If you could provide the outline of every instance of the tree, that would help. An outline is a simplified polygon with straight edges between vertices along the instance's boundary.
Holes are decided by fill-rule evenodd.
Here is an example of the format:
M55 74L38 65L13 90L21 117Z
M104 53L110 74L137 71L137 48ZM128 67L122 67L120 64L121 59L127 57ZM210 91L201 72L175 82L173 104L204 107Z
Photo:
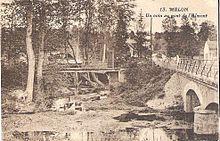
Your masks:
M190 24L189 20L187 16L188 15L183 15L181 18L182 25L185 26Z
M195 30L192 25L191 26L188 18L186 15L183 15L181 21L182 19L182 26L180 28L181 47L182 51L181 54L182 54L189 57L193 58L193 56L199 55L200 50L198 44L198 38L195 32Z
M193 58L193 56L195 56L199 54L200 49L199 45L198 38L197 34L195 32L194 25L191 25L187 16L183 15L181 19L182 21L182 25L179 27L176 26L176 22L174 18L167 18L163 21L162 25L165 30L164 34L165 38L165 39L168 43L167 48L167 55L169 56L173 56L180 55L189 57ZM195 24L194 22L193 24Z
M174 56L180 53L181 49L180 51L180 46L179 42L180 44L179 32L177 32L178 26L176 25L177 23L175 19L176 18L170 17L166 17L162 22L162 26L164 30L163 37L167 42L168 43L167 46L167 55L170 56Z
M193 56L194 56L198 55L200 50L199 51L198 40L197 35L195 33L193 28L188 24L184 25L183 24L180 28L181 32L180 30L181 45L180 43L182 51L181 54L193 58Z
M38 56L37 73L37 90L39 98L41 95L42 97L43 89L43 71L44 55L45 38L45 36L47 31L46 22L46 16L47 18L45 7L45 1L42 1L40 4L39 11L40 9L39 14L39 20L40 24L39 22L40 38L40 45L38 51Z
M32 27L33 11L33 7L31 1L27 1L27 7L26 16L27 22L26 44L27 49L28 65L28 73L27 86L25 92L24 92L27 97L27 102L32 102L33 98L34 79L35 73L35 57L33 48L32 43Z
M33 92L35 73L35 61L36 55L38 58L37 71L37 75L38 93L41 93L42 87L42 78L43 66L44 56L45 44L47 44L46 33L52 33L48 31L51 29L60 28L63 23L65 31L67 26L71 22L67 23L69 21L73 19L67 19L68 15L66 16L62 10L64 9L72 17L76 15L82 7L81 3L79 3L83 1L77 0L72 0L64 1L60 0L56 3L49 0L37 0L33 1L29 0L21 0L19 1L15 1L10 4L6 5L5 15L5 19L8 19L9 23L11 22L11 27L24 27L27 29L26 34L26 48L28 59L28 75L27 86L25 92L24 92L27 97L27 101L29 102L33 100ZM68 41L67 36L64 36L65 43ZM38 54L34 54L34 49L37 50L38 48ZM9 11L13 8L12 12ZM32 37L36 34L37 36Z
M136 37L135 40L137 44L137 46L138 56L142 58L143 57L143 53L146 52L147 48L146 49L145 42L147 41L146 38L146 34L147 36L146 32L137 31L136 33Z
M26 97L26 102L31 102L33 99L33 89L34 85L35 67L35 58L34 51L32 43L32 39L33 33L32 35L33 16L33 5L32 1L28 0L25 0L21 1L17 1L10 3L12 4L7 4L4 12L5 14L4 18L9 20L9 24L11 20L11 30L12 28L12 31L15 26L18 27L23 26L26 28L26 32L25 39L26 47L28 62L28 72L27 83L26 88L23 95ZM11 10L13 11L11 12L7 12Z
M81 42L82 46L81 46L83 49L83 55L85 63L88 64L89 56L89 54L88 54L92 49L91 43L92 45L91 38L91 34L93 30L94 25L95 11L96 11L95 2L94 0L88 0L86 1L85 2L85 8L84 12L85 16L84 27L83 38Z
M129 49L126 43L128 36L128 31L127 31L129 24L130 21L134 19L132 17L134 13L132 9L135 5L131 3L133 1L131 0L122 0L117 3L116 14L117 12L117 22L116 29L114 35L115 41L114 45L116 47L114 48L115 52L115 56L116 62L122 63L127 58Z
M202 22L200 26L201 27L199 32L198 33L199 40L203 42L207 41L208 37L210 40L217 40L217 29L213 22L209 21L204 21L206 22Z
M106 56L107 47L106 44L109 43L110 38L113 31L115 27L116 19L118 17L114 16L116 15L116 3L114 1L104 0L98 0L97 16L98 18L98 31L100 31L104 36L103 42L104 40L103 51L102 62L105 62Z
M139 15L139 20L137 22L137 28L135 40L137 44L136 44L138 55L139 57L143 57L143 53L146 52L147 48L146 49L145 42L147 41L146 37L147 33L148 32L144 31L145 25L143 22L143 19L142 10Z
M140 12L138 17L139 17L138 21L137 22L137 31L139 31L143 32L145 28L145 24L143 22L143 16L144 18L142 11L142 10L141 8L141 12Z
M177 23L174 17L166 17L162 22L162 26L164 30L165 31L170 32L174 32L178 29L177 24Z

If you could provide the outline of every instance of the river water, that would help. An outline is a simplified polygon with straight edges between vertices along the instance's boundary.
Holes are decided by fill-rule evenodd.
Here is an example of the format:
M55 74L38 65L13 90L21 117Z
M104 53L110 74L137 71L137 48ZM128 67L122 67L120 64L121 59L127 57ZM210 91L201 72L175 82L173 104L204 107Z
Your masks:
M192 129L187 129L171 130L160 128L126 128L116 131L110 131L100 132L84 131L64 132L42 131L20 132L15 131L13 134L14 138L19 141L201 141L216 141L218 137L217 135L198 135L194 134Z

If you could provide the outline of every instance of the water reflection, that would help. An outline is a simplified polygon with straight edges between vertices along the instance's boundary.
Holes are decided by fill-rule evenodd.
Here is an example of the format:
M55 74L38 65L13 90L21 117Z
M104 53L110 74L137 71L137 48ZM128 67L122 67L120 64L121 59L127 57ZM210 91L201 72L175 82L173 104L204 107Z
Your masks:
M80 131L68 132L64 133L64 132L40 131L24 132L19 132L17 131L13 132L13 135L16 139L16 141L187 141L202 140L213 141L217 140L217 135L204 135L200 136L194 134L192 129L188 130L182 130L184 129L176 130L167 130L160 128L144 128L140 129L134 128L124 128L126 129L116 131L112 131L112 130L106 132Z
M140 136L139 134L140 141L173 141L177 140L177 136L173 135L175 134L171 135L171 136L166 133L165 130L163 130L159 128L153 129L155 128L147 128L140 130Z

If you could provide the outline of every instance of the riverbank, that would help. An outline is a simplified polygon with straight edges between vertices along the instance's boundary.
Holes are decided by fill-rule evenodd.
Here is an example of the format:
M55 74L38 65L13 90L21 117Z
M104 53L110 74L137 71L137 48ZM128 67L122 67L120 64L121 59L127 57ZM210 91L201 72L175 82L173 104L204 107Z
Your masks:
M82 111L71 112L63 111L58 112L50 111L27 114L4 114L2 117L2 133L4 141L25 141L23 140L34 141L39 140L44 138L45 141L63 141L67 140L76 141L83 141L92 140L97 141L101 140L118 141L142 141L146 139L152 140L154 138L160 140L161 137L165 141L171 141L178 140L183 138L187 140L195 138L192 128L193 124L187 121L188 114L187 116L182 112L175 110L157 110L146 107L131 106L124 103L120 103L119 101L115 102L116 97L109 97L99 100L91 100L83 102L84 106L84 110Z
M51 111L35 113L31 114L4 114L2 117L3 136L5 141L17 138L14 134L16 132L32 132L41 131L64 132L85 131L98 133L99 132L120 131L129 128L147 128L151 127L158 128L170 128L176 126L176 128L183 128L183 124L186 128L190 128L190 125L182 120L176 120L171 116L165 113L144 107L139 107L131 106L121 103L116 104L112 104L114 100L110 97L105 99L96 101L90 101L84 102L85 111L78 111L75 113L71 113L63 111L61 112L55 112Z

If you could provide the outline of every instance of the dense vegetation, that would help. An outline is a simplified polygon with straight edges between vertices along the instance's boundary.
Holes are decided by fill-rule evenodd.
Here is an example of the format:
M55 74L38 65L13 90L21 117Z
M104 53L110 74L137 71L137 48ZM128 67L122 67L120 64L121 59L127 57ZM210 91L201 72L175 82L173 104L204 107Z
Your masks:
M200 52L204 47L205 43L208 39L212 41L216 41L217 39L217 29L213 22L209 21L205 21L200 24L192 20L187 18L187 16L183 16L181 20L181 23L178 27L176 19L172 17L167 17L167 18L163 20L162 25L164 32L159 33L155 33L155 49L161 48L162 45L166 49L165 54L168 56L173 57L177 55L185 57L189 57L192 58L195 56L199 56Z
M154 63L151 59L131 59L128 64L128 68L125 73L126 75L126 82L121 85L117 90L116 88L116 93L120 94L121 97L129 104L137 106L145 106L146 102L151 99L157 96L162 98L165 94L163 90L166 83L174 72L170 70L162 68Z

